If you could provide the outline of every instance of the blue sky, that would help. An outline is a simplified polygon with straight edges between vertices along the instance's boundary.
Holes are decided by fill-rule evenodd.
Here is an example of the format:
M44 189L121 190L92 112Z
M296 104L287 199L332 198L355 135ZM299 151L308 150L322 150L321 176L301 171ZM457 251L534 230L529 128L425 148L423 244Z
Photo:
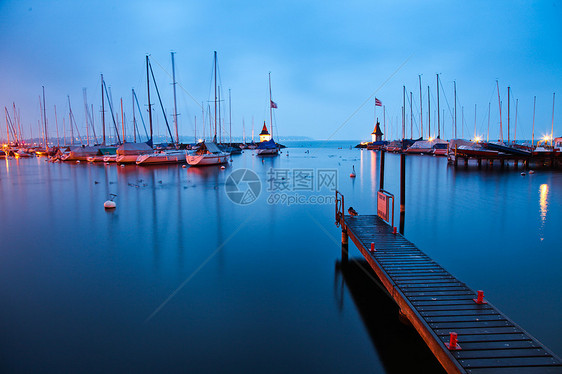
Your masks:
M264 120L269 122L267 75L272 72L273 99L279 106L275 115L280 136L302 135L320 139L368 139L373 127L374 96L364 107L363 102L373 94L386 105L386 133L392 137L401 136L402 85L413 92L414 136L419 134L419 93L418 76L422 73L424 121L427 135L427 86L430 86L433 130L436 107L436 73L440 74L443 87L440 103L445 112L445 137L450 139L452 130L453 81L457 81L458 107L458 135L461 135L461 105L465 112L464 138L474 134L474 105L477 105L477 133L486 135L488 105L491 101L491 139L499 138L498 100L494 82L499 79L505 139L507 135L507 85L512 87L511 126L513 131L515 119L515 100L519 99L517 138L531 138L533 95L537 96L535 138L551 130L552 96L561 86L562 5L554 2L508 1L493 2L407 1L362 1L332 2L306 1L231 2L209 1L0 1L0 105L10 107L14 101L20 110L25 134L31 125L37 136L41 85L46 88L50 137L55 134L53 105L57 105L60 126L63 114L68 117L67 94L71 97L73 110L81 132L85 132L82 89L87 87L89 103L94 105L98 127L100 98L99 74L103 73L116 104L123 97L127 119L131 120L131 87L135 88L142 103L146 103L145 55L149 52L169 120L173 110L170 51L176 51L180 135L194 136L194 116L198 116L198 133L201 134L201 110L197 103L211 101L212 54L218 52L223 97L231 88L233 135L242 135L242 118L249 136L253 116L257 134ZM562 136L562 95L555 101L555 136ZM163 118L157 106L156 133L164 133ZM407 119L409 135L409 105L407 101ZM382 109L377 107L377 115L382 118Z

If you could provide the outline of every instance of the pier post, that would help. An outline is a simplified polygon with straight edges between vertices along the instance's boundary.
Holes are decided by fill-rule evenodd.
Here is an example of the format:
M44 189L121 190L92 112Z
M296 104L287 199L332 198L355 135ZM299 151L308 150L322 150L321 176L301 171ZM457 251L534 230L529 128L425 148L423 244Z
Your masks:
M383 149L381 149L380 156L381 156L380 163L380 175L379 179L380 185L379 190L383 190L384 188L384 179L385 159L385 150Z
M482 163L482 159L481 158L477 158L477 162L478 168L481 168Z
M519 165L519 161L520 160L516 159L514 161L514 169L517 170L518 170Z
M348 261L348 234L346 229L342 229L341 248L342 246L342 265L346 265Z
M400 214L400 219L399 230L400 234L404 235L404 231L405 209L405 155L403 152L400 157Z

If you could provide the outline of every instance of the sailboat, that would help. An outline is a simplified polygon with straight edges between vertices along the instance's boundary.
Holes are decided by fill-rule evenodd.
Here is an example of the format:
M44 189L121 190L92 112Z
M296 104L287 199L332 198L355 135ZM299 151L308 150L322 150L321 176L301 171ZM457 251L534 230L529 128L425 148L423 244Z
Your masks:
M186 162L185 156L185 152L178 149L165 149L167 150L156 151L156 152L140 155L136 160L136 165L170 164L174 164ZM175 133L176 137L175 142L175 147L179 149L179 137L177 115L176 88L175 73L174 52L171 52L173 78L174 100L174 115Z
M271 85L271 73L269 73L269 95L270 103L269 107L270 111L270 122L271 134L269 137L266 129L265 121L260 137L262 141L258 144L257 151L257 155L261 156L278 155L279 147L273 139L273 132L272 113L272 109L277 108L277 104L272 100Z
M214 138L212 142L207 143L204 141L199 144L199 149L193 154L186 154L185 158L188 164L194 166L215 165L227 163L229 158L229 153L222 151L216 143L217 125L217 54L215 50L214 55L214 72L215 104L214 127Z
M125 163L135 163L140 156L146 154L154 152L152 148L153 142L152 112L150 109L150 88L149 71L150 67L148 54L146 57L147 81L147 88L149 111L150 133L150 139L145 143L129 143L125 142L125 137L123 137L123 144L116 149L117 156L115 161L122 164Z

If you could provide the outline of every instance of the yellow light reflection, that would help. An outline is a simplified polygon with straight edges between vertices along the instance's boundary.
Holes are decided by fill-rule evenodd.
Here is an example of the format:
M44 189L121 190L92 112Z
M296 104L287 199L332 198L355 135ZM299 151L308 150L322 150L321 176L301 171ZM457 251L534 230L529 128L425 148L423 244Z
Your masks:
M546 216L548 209L548 196L549 188L548 184L543 184L539 187L540 199L540 208L541 228L541 232L546 220ZM541 234L541 241L543 240L542 233Z

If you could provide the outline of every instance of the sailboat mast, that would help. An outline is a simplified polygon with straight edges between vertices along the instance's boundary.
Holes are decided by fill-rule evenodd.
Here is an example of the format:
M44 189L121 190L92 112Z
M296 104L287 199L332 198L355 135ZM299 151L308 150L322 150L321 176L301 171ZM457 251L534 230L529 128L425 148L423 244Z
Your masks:
M510 88L508 85L508 115L507 132L507 137L508 145L510 142Z
M43 96L43 115L44 119L45 137L45 145L46 151L48 154L49 149L48 144L47 122L46 116L45 99L45 91L44 86L42 86Z
M411 139L413 139L413 116L412 101L413 99L412 92L410 92L410 110L411 128Z
M500 124L500 140L503 144L503 131L502 127L501 108L501 102L499 89L499 85L498 80L496 80L498 97L499 110Z
M554 117L555 99L555 93L553 93L553 103L552 116L551 133L551 145L553 145L553 131Z
M274 132L273 132L272 113L272 99L271 80L271 72L269 72L269 93L270 101L269 105L270 117L270 125L271 135L273 139Z
M515 117L514 134L514 142L516 142L516 133L517 127L518 111L518 99L516 99L516 113Z
M486 139L487 143L489 140L489 136L490 120L491 104L489 101L488 121L487 135Z
M243 144L246 144L245 137L245 126L244 117L243 119Z
M476 104L474 104L474 139L476 139Z
M230 141L229 145L232 146L232 139L231 116L231 89L229 89L229 131L230 135L229 139Z
M147 81L147 85L148 105L149 118L150 130L150 142L151 148L153 145L153 129L152 116L150 98L150 89L149 68L149 57L150 56L146 55L146 61Z
M384 132L383 136L384 135L383 139L386 140L386 118L385 107L383 104L383 124Z
M423 113L422 94L422 90L421 75L419 75L419 80L420 98L420 121L421 135L422 140L423 138Z
M56 105L54 105L55 121L56 125L57 141L57 147L60 148L60 141L58 127L58 122L56 110Z
M218 52L214 51L214 141L216 141L217 125L217 65L217 53Z
M222 131L221 112L220 104L221 102L221 96L220 85L218 88L218 118L219 136L219 143L222 143Z
M457 107L456 88L456 81L454 81L454 134L455 140L457 137Z
M174 106L174 122L175 126L176 144L180 145L179 144L179 134L178 130L177 111L176 92L176 88L175 69L174 56L175 52L171 52L172 65L173 81L173 86Z
M126 141L125 126L123 110L123 101L121 97L120 101L121 111L122 129L123 139L123 143L127 142Z
M194 141L196 145L197 142L197 118L198 117L194 116Z
M437 78L437 110L438 124L437 122L438 128L438 133L437 138L440 139L440 112L439 93L439 74L436 74Z
M136 135L138 130L137 130L135 114L135 107L134 105L135 101L134 89L132 89L132 104L133 122L133 129L134 141L136 144ZM140 134L139 132L139 136L140 138Z
M430 103L430 88L428 84L428 138L430 138L432 137L431 132L431 117L430 112L431 114Z
M104 99L104 83L103 74L101 74L101 88L102 108L102 122L103 140L102 145L104 145L105 147L106 141L106 137L105 118Z
M535 116L536 100L536 96L534 96L533 116L532 133L532 141L531 146L534 147L534 132Z

